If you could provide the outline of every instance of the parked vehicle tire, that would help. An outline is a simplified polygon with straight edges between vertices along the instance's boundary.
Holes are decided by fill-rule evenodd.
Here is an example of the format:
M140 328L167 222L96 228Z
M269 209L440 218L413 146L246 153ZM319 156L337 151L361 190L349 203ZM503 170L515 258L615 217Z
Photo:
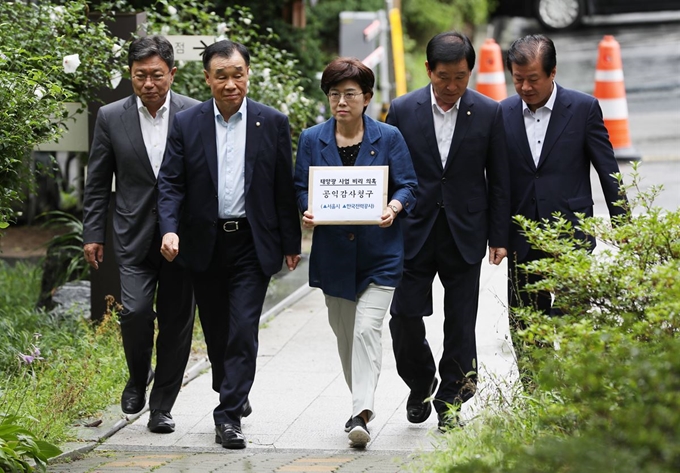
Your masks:
M584 14L584 7L583 0L535 0L534 11L536 18L543 27L549 30L563 30L575 27L580 24Z

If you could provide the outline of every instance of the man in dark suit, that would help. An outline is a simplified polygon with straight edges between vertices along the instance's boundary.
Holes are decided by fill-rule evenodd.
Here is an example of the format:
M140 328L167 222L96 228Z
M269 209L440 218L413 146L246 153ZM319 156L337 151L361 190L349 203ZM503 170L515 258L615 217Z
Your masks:
M84 197L83 236L85 259L96 270L103 261L108 209L114 173L116 178L115 206L113 220L113 246L120 272L122 307L120 322L124 349L130 377L120 400L123 413L133 414L142 410L146 401L146 387L152 378L151 360L154 343L154 321L157 316L159 328L156 344L157 358L155 378L149 401L151 412L148 428L154 433L174 432L174 422L170 413L179 392L190 352L194 315L193 297L188 272L176 263L169 263L160 256L161 237L157 220L157 176L165 149L167 132L177 112L200 102L169 91L176 71L172 46L163 36L137 38L130 45L128 58L134 94L129 97L100 108L96 121L88 168Z
M443 430L457 424L456 410L474 394L477 368L475 328L478 305L480 267L489 243L489 263L498 265L506 255L509 220L509 191L508 170L501 110L498 103L466 87L475 62L475 53L469 38L454 31L435 35L428 44L426 68L431 84L393 101L386 121L399 128L407 143L418 179L417 208L402 220L405 250L404 277L396 290L391 308L390 326L398 372L411 390L407 403L407 417L410 422L421 423L429 417L432 409L429 399L437 387L436 365L427 341L423 318L433 313L432 288L433 278L437 273L444 287L444 346L439 368L441 383L434 399L439 428Z
M180 253L188 263L192 274L195 294L213 372L213 389L219 393L219 404L214 410L216 442L234 450L246 446L240 419L251 412L248 396L254 380L258 342L258 324L270 277L281 269L284 258L289 270L294 270L300 260L301 234L292 176L292 151L288 118L278 111L246 98L250 58L247 48L239 43L224 40L208 46L203 56L205 78L212 91L213 98L177 117L171 132L159 180L159 209L161 232L163 236L162 253L170 262Z
M511 186L511 213L533 220L552 219L553 212L559 212L573 223L577 223L576 212L593 216L593 202L590 177L591 162L597 172L611 217L624 214L624 208L613 204L626 196L619 194L618 182L611 175L619 170L598 101L592 96L562 87L554 82L556 71L556 53L553 41L542 35L530 35L515 41L509 49L506 62L518 95L504 99L502 106L509 154ZM508 299L510 307L531 306L547 314L551 313L552 295L544 291L536 295L527 293L523 287L538 280L538 276L524 273L517 266L546 256L530 246L518 225L513 223L510 232L508 267L509 275ZM591 247L595 245L594 239L590 238Z

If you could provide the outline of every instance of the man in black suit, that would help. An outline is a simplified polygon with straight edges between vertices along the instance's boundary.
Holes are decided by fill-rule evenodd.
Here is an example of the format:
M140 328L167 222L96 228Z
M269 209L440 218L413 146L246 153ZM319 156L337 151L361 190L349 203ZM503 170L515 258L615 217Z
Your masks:
M589 217L593 215L593 202L590 177L591 162L598 174L610 215L614 217L625 213L624 208L613 204L626 195L620 195L617 180L611 175L619 170L598 101L592 96L562 87L555 83L556 67L556 53L553 41L542 35L529 35L515 41L509 49L506 64L512 76L517 95L507 98L501 103L510 159L511 199L511 215L521 215L532 220L552 219L553 212L559 212L576 225L578 220L575 214L582 213ZM546 256L540 251L531 247L517 224L511 224L508 265L509 277L508 299L510 307L531 306L547 314L559 314L552 306L552 295L545 291L535 294L528 294L523 287L539 280L538 276L522 272L517 266ZM595 246L594 238L589 238L591 246Z
M203 56L205 78L212 91L213 98L177 117L171 132L159 180L159 210L161 231L163 235L162 254L171 262L179 253L187 260L192 273L195 294L213 373L213 389L219 393L219 404L214 410L216 441L226 448L244 448L246 444L241 428L241 418L251 413L248 396L254 380L258 341L258 324L270 277L281 269L284 258L289 271L295 269L300 259L301 233L292 176L292 153L289 123L285 114L246 98L250 58L247 48L239 43L224 40L208 46Z
M96 120L84 196L83 236L85 259L96 270L103 262L107 217L114 173L116 178L116 196L113 220L113 246L120 272L122 307L120 327L130 377L121 397L121 406L124 413L133 414L142 410L146 401L146 385L152 378L151 360L154 343L154 320L158 318L157 357L155 379L149 402L151 413L148 427L153 432L161 433L172 432L175 425L170 413L180 389L186 364L190 353L194 314L193 296L188 272L176 263L169 263L160 256L161 237L157 219L157 176L165 149L167 133L177 112L200 102L169 91L176 71L172 46L163 36L137 38L130 45L128 58L134 94L129 97L100 108Z
M411 390L407 403L407 417L410 422L421 423L429 417L432 407L428 399L437 388L436 365L426 338L423 317L433 314L432 282L437 273L444 287L444 346L439 368L441 383L434 399L439 428L443 430L457 424L457 415L448 415L450 405L456 410L475 393L477 364L475 328L478 305L480 267L489 243L489 263L498 265L506 255L509 220L509 192L508 169L501 110L498 103L466 87L475 61L475 53L468 37L455 32L437 34L428 44L426 68L431 84L393 101L386 121L399 128L407 143L418 179L417 206L402 222L406 258L403 278L394 295L390 325L398 372Z

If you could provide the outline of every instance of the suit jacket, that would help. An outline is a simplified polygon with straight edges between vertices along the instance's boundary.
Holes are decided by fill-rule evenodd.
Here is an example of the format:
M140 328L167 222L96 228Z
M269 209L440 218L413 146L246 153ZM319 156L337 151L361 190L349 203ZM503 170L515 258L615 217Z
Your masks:
M170 133L163 163L159 175L159 199L158 203L161 235L171 232L178 233L180 240L180 253L192 271L206 271L213 254L217 235L218 199L217 187L218 179L215 121L212 98L196 107L177 115ZM257 255L264 273L270 276L281 270L284 255L298 255L301 247L301 230L295 200L292 171L292 152L289 121L284 114L247 98L247 117L245 159L245 202L246 216L251 227Z
M451 232L460 252L467 263L474 265L485 257L487 243L493 247L507 247L510 210L508 167L505 138L501 111L498 103L470 89L462 95L450 149L445 167L442 166L435 133L431 102L431 89L429 85L394 100L390 107L386 122L396 126L401 131L409 148L418 180L418 189L415 195L419 206L401 222L405 238L405 254L407 259L411 259L419 252L428 236L441 209L445 212Z
M575 224L577 220L576 212L583 213L587 216L593 216L593 202L590 177L591 162L598 175L611 216L622 214L625 210L613 204L620 198L617 181L611 175L619 170L598 101L592 96L557 85L556 98L537 167L534 162L525 131L522 100L518 95L507 98L501 103L505 125L510 161L511 191L511 215L522 215L530 219L550 219L553 212L560 212ZM518 261L522 261L530 248L518 225L511 223L510 250L516 252ZM593 247L595 242L590 238Z
M396 128L376 121L364 115L364 135L355 166L389 166L388 201L395 199L402 203L403 209L392 226L383 229L375 225L325 225L315 227L310 260L309 283L311 287L320 287L325 294L354 301L370 282L395 288L401 279L404 258L402 234L399 226L404 217L415 209L416 178L406 144ZM299 208L302 213L308 209L308 186L309 166L343 166L335 138L336 119L332 119L303 131L300 137L296 161L295 183Z
M113 218L113 246L118 264L136 264L142 261L148 253L157 223L157 180L151 166L142 135L135 94L102 107L98 111L89 159L87 180L84 193L83 243L105 243L107 219L113 176L116 176L115 208ZM168 135L176 113L200 102L170 91Z

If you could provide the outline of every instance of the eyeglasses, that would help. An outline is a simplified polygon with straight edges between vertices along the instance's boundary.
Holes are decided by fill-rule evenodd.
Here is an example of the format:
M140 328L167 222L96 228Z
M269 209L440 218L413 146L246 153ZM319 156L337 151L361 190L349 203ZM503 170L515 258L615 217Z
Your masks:
M143 84L147 82L147 80L151 80L154 83L160 83L165 78L166 74L153 74L149 75L139 74L134 74L133 79L141 84Z
M336 91L333 91L327 94L328 97L331 102L339 102L341 97L344 97L345 100L349 102L360 96L364 96L364 93L352 92L341 93Z

